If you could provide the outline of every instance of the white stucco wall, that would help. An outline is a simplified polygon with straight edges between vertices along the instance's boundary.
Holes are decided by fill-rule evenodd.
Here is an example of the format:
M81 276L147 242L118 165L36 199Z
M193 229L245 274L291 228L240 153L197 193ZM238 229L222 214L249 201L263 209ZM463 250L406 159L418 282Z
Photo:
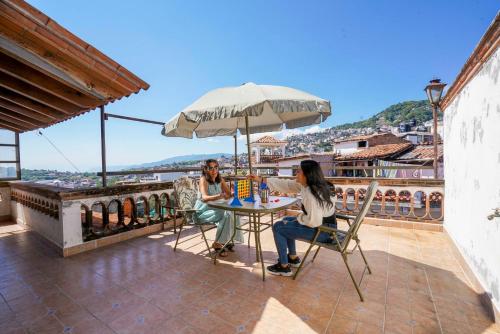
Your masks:
M140 197L148 198L155 193L158 197L164 193L173 194L171 189L165 189L163 190L149 191L131 194L125 194L110 196L105 196L93 198L79 199L71 201L62 201L62 219L64 222L64 229L62 230L63 236L63 248L66 248L81 244L83 241L81 219L81 208L82 204L87 206L90 209L95 202L103 202L107 207L112 200L118 200L123 204L127 198L133 198L136 204Z
M60 248L67 248L78 245L83 243L81 217L81 208L82 204L86 205L90 209L95 202L103 202L107 207L112 200L118 200L123 204L126 198L133 198L135 203L142 196L148 199L151 195L155 194L159 196L163 193L167 193L171 195L172 189L162 189L164 190L147 191L139 193L105 196L72 200L67 200L60 202L52 200L47 200L53 203L57 203L59 210L59 219L54 218L14 201L10 201L10 210L14 221L19 224L37 232ZM45 200L43 197L24 191L16 190L19 194L28 195L34 198Z
M9 219L10 215L11 215L10 198L10 187L8 186L6 187L0 187L0 194L1 198L0 203L0 221Z
M493 213L493 208L500 207L500 49L497 49L475 77L469 82L444 111L444 172L446 184L445 191L445 217L444 226L455 243L498 309L500 309L500 217L488 221L487 216Z
M354 153L358 151L359 150L358 146L358 142L342 142L340 143L336 143L334 144L333 151L337 151L342 155Z
M278 161L277 165L279 166L277 167L288 167L299 166L301 161L305 159L287 159L289 160ZM281 176L291 176L294 174L293 173L292 169L278 169L278 175Z
M33 209L14 201L10 201L12 220L18 224L24 227L35 231L59 247L63 249L63 221L60 219L56 219L37 210ZM61 207L60 202L47 199L41 196L35 195L28 192L17 190L17 193L25 195L29 195L34 198L48 201L50 203L57 204L59 211L59 217L61 217Z

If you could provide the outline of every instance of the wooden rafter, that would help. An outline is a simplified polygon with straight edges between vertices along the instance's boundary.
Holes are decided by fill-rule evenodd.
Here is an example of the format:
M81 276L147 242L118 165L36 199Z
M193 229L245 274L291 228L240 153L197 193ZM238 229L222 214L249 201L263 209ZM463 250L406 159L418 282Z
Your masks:
M32 126L38 127L43 126L43 122L40 122L12 112L10 110L0 107L0 116L9 121L20 124L25 125L28 127L34 127Z
M0 72L0 86L1 86L42 104L46 105L63 113L63 114L70 115L81 112L82 108L75 105L59 98L51 94L49 94L34 86L12 77L4 73Z
M59 98L71 103L81 108L94 108L104 102L83 94L79 91L75 90L36 70L0 52L0 71L19 80L23 81Z
M19 122L14 122L7 120L1 114L0 117L0 126L8 129L15 132L23 132L28 130L31 128L28 126L19 124Z
M0 128L18 132L22 132L48 126L71 118L121 98L149 88L149 85L129 71L93 47L62 27L50 18L22 0L0 0Z
M57 110L25 97L15 92L5 89L0 86L0 97L6 100L18 105L31 110L47 117L51 118L54 122L58 120L66 117L66 115Z
M55 119L48 116L31 110L16 104L4 99L0 95L0 107L5 109L9 111L12 115L18 115L26 117L35 121L38 121L42 123L49 123Z

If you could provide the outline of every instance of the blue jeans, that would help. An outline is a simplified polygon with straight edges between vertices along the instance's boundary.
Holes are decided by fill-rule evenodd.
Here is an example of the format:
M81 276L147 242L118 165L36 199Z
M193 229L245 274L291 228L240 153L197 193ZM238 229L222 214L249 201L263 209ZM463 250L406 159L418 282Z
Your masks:
M279 260L282 265L288 264L288 254L292 255L296 255L296 250L295 239L303 239L312 240L317 232L317 229L302 225L297 221L296 217L286 217L282 220L277 222L273 225L273 235L279 256ZM317 241L322 242L328 242L331 236L327 233L323 232L318 236Z

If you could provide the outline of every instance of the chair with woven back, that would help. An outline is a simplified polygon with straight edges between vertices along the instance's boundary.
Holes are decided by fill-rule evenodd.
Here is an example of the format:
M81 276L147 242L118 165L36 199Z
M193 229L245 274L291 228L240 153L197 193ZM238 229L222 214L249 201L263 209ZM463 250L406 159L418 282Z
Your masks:
M356 216L349 216L340 214L336 214L336 219L341 219L346 221L349 227L346 231L323 225L319 227L313 239L311 240L299 239L302 241L309 243L310 245L299 267L294 275L293 279L295 279L301 270L313 246L318 246L311 263L315 260L321 248L326 248L340 253L349 273L351 279L359 295L361 301L365 301L359 286L361 283L366 271L371 275L371 270L364 254L360 246L360 240L358 236L358 232L370 207L377 190L378 182L372 181L367 190L363 204L359 212ZM357 248L364 262L364 267L358 284L349 265L348 260L348 255L353 254ZM321 232L325 232L331 234L331 242L318 242L317 239ZM350 247L354 241L354 247Z
M194 209L198 194L198 188L196 180L185 176L173 181L174 196L176 204L175 209L176 214L179 213L182 215L182 219L174 248L174 251L176 251L184 225L193 225L199 227L204 241L207 247L210 257L212 257L212 253L206 237L206 232L217 227L216 223L211 223L203 222L198 219L196 214L199 210Z

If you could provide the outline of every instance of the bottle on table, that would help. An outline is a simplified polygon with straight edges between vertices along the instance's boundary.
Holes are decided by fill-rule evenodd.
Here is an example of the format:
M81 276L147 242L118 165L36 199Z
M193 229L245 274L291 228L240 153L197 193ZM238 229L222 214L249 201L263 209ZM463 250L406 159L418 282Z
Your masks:
M269 201L269 188L268 188L266 183L262 182L260 185L260 189L259 191L260 195L261 203L268 203Z

